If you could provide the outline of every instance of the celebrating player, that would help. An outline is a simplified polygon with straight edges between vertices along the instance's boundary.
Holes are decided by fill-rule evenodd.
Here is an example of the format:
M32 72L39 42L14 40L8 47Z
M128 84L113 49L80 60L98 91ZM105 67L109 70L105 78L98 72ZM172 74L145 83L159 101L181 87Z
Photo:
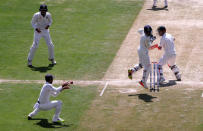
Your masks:
M145 88L147 88L147 84L146 84L149 74L151 70L151 65L150 58L148 54L148 50L151 49L152 42L157 38L152 35L152 29L150 25L146 25L144 28L144 31L142 30L137 31L141 34L140 43L140 45L138 49L139 60L139 64L135 65L136 66L128 70L128 75L129 79L132 79L132 74L137 71L144 67L142 80L139 83Z
M66 89L70 89L70 84L73 84L73 82L66 82L61 86L57 88L56 88L52 85L53 81L53 76L49 74L48 73L45 77L46 82L43 86L40 93L37 103L35 104L33 108L34 108L33 112L31 112L28 116L28 120L31 120L39 111L44 110L49 110L55 108L55 115L53 117L52 121L55 122L61 122L65 121L63 119L59 117L61 110L62 102L59 100L50 101L50 95L56 97L62 90Z
M157 6L156 7L157 3L157 0L152 0L154 1L153 6L152 8L156 8ZM165 0L165 4L164 8L168 8L168 4L167 0Z
M49 32L49 27L50 27L52 23L52 19L51 15L48 11L47 5L43 5L45 4L41 5L40 6L39 12L35 13L32 19L32 27L33 27L35 31L34 32L34 38L33 43L30 49L30 51L28 55L28 66L31 67L32 67L32 62L35 52L39 45L39 42L42 36L44 38L48 47L49 57L49 59L52 63L54 66L56 63L56 61L54 59L54 46L51 39Z
M178 81L181 81L181 75L179 71L179 69L175 63L176 59L176 52L174 44L174 40L175 40L173 36L167 33L166 32L166 28L163 26L159 26L157 30L160 36L162 36L161 41L160 39L160 44L158 48L158 49L162 49L163 48L165 52L164 54L159 61L158 66L158 70L160 74L160 78L159 82L162 83L166 80L165 79L163 75L163 70L162 66L166 64L168 64L168 65L175 75Z

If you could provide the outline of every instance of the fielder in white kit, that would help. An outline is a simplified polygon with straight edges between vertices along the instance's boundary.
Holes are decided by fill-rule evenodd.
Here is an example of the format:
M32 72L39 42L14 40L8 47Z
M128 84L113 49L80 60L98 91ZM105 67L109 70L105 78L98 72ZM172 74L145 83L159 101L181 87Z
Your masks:
M134 72L136 72L144 67L142 80L138 83L141 85L145 88L148 88L146 83L150 72L151 70L151 65L150 58L148 52L149 48L150 50L152 46L152 42L157 38L152 35L152 29L150 25L146 25L144 28L144 31L142 30L137 31L141 34L140 43L140 45L138 49L139 62L140 63L136 65L132 68L128 70L128 75L129 79L132 79L132 76Z
M156 8L157 6L157 0L153 0L154 2L153 3L153 7L151 8ZM165 0L165 4L164 8L167 8L168 6L168 2L169 1Z
M34 32L34 38L33 43L30 49L30 51L28 55L28 66L31 67L32 67L32 61L37 48L38 48L39 44L39 42L42 36L44 38L48 47L49 57L49 59L52 63L54 66L56 63L56 61L54 59L54 46L51 39L49 32L49 27L50 27L52 23L52 19L51 15L48 11L47 5L43 5L45 4L41 5L40 6L39 12L35 13L33 17L31 22L32 26L33 27L35 31Z
M70 89L70 87L69 87L71 83L70 82L66 82L61 86L57 88L52 85L53 81L53 76L49 74L48 73L45 77L46 82L43 86L40 93L37 103L35 104L33 108L34 108L33 112L31 112L28 116L28 120L32 120L33 117L40 111L44 111L49 110L55 108L55 115L53 117L52 121L55 122L61 122L65 121L63 119L59 117L61 110L62 105L62 101L58 100L56 100L50 101L50 96L52 96L56 97L62 90L66 89Z
M159 49L161 50L163 47L164 51L164 54L159 61L158 66L158 70L160 75L160 79L159 82L162 83L166 80L165 79L163 75L163 70L162 66L166 64L168 64L169 67L173 72L176 77L177 81L181 81L181 75L179 71L179 69L175 63L176 59L176 52L174 42L175 39L174 38L171 34L166 33L166 28L163 26L159 26L157 30L160 36L162 36L161 41L160 39L160 44L158 48Z

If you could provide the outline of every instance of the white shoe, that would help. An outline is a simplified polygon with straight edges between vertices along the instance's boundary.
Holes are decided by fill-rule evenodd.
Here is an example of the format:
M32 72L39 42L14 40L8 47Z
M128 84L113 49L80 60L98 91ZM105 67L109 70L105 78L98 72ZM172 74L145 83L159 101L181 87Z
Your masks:
M64 119L60 118L57 119L52 121L54 123L61 123L65 121Z
M50 59L50 60L54 66L55 64L56 66L56 61L54 59Z
M164 76L163 78L162 76L159 80L159 83L162 84L165 80Z

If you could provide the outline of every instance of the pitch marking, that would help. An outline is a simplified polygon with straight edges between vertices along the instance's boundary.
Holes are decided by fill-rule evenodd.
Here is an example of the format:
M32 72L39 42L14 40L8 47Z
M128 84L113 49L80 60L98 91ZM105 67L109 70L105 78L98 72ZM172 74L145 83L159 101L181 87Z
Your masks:
M104 92L108 85L108 83L107 81L101 93L100 92L100 96L102 96Z

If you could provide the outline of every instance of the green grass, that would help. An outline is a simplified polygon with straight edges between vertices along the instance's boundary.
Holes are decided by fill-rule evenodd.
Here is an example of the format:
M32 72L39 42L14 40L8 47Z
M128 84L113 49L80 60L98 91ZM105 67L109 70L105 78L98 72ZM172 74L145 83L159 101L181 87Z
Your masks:
M0 72L0 78L11 79L42 79L45 73L52 73L59 79L100 79L104 76L105 72L112 61L115 55L143 4L143 0L127 0L123 1L119 0L58 0L52 0L47 3L53 18L53 24L50 29L53 42L55 46L55 55L58 64L54 68L47 67L49 63L48 58L48 52L44 40L40 40L40 44L33 61L33 65L38 67L32 70L26 67L27 61L27 55L33 39L33 30L30 24L31 19L34 13L37 12L40 4L40 0L0 0L0 7L1 8L0 15Z
M148 90L144 90L134 93L119 93L119 90L126 90L135 89L139 90L140 87L123 87L121 88L109 86L101 100L99 97L95 99L91 109L86 113L86 117L81 121L81 125L79 127L80 131L89 130L106 131L110 130L121 131L125 130L126 131L203 131L203 107L201 95L203 90L190 86L182 87L178 86L167 88L162 88L159 93L149 92Z
M61 117L65 119L65 126L58 126L48 125L49 122L50 125L54 111L54 110L43 112L45 111L39 112L39 114L34 118L41 118L48 119L48 123L44 121L36 120L28 121L27 119L27 115L33 110L33 106L37 99L42 85L34 84L1 84L0 87L0 103L1 107L0 112L1 117L0 118L0 130L5 131L26 131L33 130L31 131L40 130L48 130L45 128L62 127L58 129L61 130L75 130L77 129L79 124L80 124L80 120L84 113L88 108L95 96L97 88L93 87L95 86L89 87L80 87L69 90L66 90L61 93L57 98L54 99L58 100L62 100L63 102Z

